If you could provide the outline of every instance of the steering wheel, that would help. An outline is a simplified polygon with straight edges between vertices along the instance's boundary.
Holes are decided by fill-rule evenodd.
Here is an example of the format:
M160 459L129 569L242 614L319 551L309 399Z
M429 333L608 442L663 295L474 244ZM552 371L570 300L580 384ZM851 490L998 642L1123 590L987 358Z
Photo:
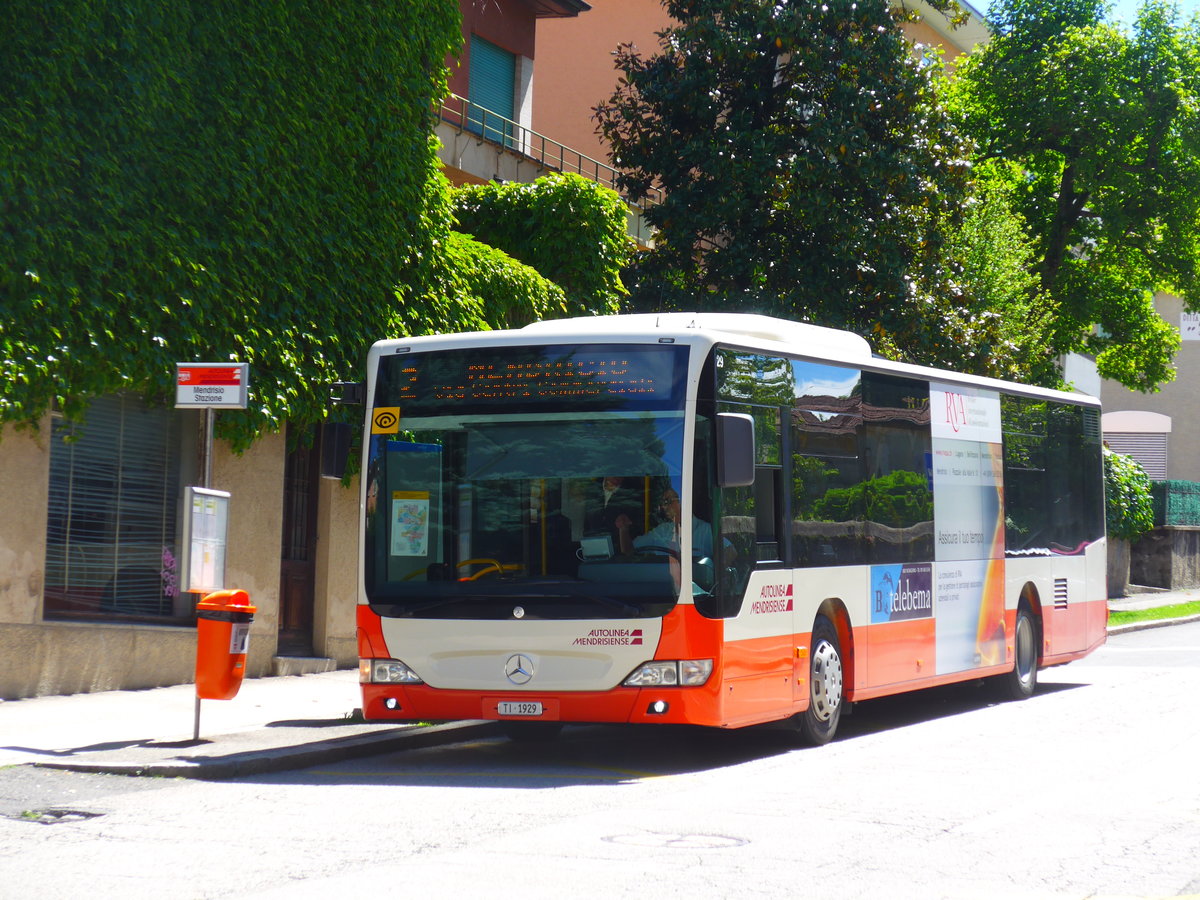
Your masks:
M681 559L679 548L657 545L644 545L639 547L635 547L634 550L639 553L647 552L650 553L657 553L669 556L677 561Z

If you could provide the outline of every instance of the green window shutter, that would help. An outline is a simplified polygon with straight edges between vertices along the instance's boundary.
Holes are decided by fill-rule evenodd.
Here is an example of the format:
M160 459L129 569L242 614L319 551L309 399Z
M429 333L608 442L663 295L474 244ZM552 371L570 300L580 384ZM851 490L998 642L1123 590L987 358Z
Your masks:
M512 143L512 126L500 119L513 120L515 116L516 60L515 55L477 36L471 35L468 99L472 105L469 115L469 129L492 141Z

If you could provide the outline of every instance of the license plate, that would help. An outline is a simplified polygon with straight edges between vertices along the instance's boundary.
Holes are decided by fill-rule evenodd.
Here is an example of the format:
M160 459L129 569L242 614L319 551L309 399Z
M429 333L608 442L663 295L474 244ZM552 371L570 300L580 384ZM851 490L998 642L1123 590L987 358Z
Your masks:
M497 711L500 716L537 717L543 715L543 707L541 702L527 701L514 702L510 701L500 701L497 706Z

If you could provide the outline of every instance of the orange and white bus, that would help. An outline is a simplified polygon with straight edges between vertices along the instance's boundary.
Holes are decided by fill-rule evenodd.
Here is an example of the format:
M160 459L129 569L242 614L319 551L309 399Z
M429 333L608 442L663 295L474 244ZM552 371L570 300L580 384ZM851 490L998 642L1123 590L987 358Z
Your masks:
M1099 405L1090 397L877 359L864 339L849 333L755 315L670 313L550 321L508 331L408 338L377 343L369 354L358 631L364 714L368 720L505 720L514 737L552 736L563 723L685 723L730 728L786 719L810 743L832 739L846 703L986 676L1017 699L1034 692L1038 669L1078 659L1102 644L1106 633L1105 542Z

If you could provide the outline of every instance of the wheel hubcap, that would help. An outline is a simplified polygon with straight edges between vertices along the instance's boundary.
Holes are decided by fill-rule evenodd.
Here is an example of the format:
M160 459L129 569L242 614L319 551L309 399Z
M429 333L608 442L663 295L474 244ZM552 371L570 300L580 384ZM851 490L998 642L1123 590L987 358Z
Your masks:
M841 700L843 675L840 657L836 648L830 642L822 640L813 652L812 693L812 706L816 717L822 721L828 721L836 711Z
M1035 654L1034 649L1033 631L1029 618L1021 617L1017 623L1015 642L1016 664L1018 677L1022 683L1027 683L1033 675Z

